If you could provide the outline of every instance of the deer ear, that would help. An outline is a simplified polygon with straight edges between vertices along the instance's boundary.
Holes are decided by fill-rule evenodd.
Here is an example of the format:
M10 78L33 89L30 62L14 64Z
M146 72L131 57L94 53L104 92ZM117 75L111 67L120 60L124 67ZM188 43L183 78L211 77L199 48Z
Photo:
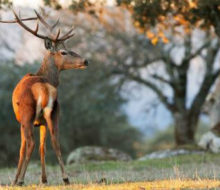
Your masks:
M53 47L52 41L50 39L46 38L44 41L45 48L49 50L52 50L53 49L52 45Z

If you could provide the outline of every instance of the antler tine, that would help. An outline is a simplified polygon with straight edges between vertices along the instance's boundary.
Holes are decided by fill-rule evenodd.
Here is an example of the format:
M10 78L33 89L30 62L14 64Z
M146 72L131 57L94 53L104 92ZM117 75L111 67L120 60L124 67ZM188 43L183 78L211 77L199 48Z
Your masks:
M51 27L40 15L36 10L34 10L35 14L36 14L38 19L42 22L43 25L51 31Z
M66 41L66 40L71 38L76 34L74 33L64 38L58 40L61 41Z
M21 20L16 13L14 9L12 9L13 12L15 17L18 24L20 24L20 26L21 26L26 30L33 34L34 35L42 39L45 39L49 37L47 37L36 33L36 30L34 31L25 25ZM38 30L38 26L36 29Z
M39 18L35 17L29 17L31 18L27 18L19 19L22 21L37 20ZM0 23L17 23L17 20L10 21L6 21L0 20Z
M59 17L58 19L54 25L52 25L51 30L52 32L53 30L56 26L57 26L59 22Z
M36 14L38 19L42 22L42 24L52 32L55 27L56 27L59 22L59 18L54 25L50 26L42 17L36 10L34 10L35 14Z
M73 27L65 34L61 37L59 38L61 32L60 28L58 31L55 37L51 33L51 36L50 37L39 34L38 35L39 25L39 21L47 28L52 32L53 29L58 25L59 21L59 18L54 25L50 26L41 16L36 10L34 10L37 17L23 18L25 19L20 18L20 15L19 17L13 8L12 7L12 11L15 17L15 20L9 21L4 21L0 20L0 23L17 23L26 30L39 38L44 39L48 39L54 42L54 43L59 42L64 43L64 41L74 36L76 34L72 33L74 29ZM28 21L31 20L38 20L35 30L33 30L24 24L23 21Z
M39 27L39 21L37 21L36 29L35 30L35 34L37 34Z
M55 38L55 41L57 41L59 37L60 33L60 29L59 29Z
M70 34L73 32L74 28L73 26L70 30L59 39L60 41L64 41L70 38L76 34Z
M20 19L22 21L26 21L35 20L39 19L36 17L32 17L28 18L24 18ZM17 23L17 20L7 21L9 20L2 21L4 20L0 20L0 23ZM20 16L20 11L19 14Z
M35 10L34 9L36 16L37 14L37 17L46 28L50 30L51 34L52 32L59 22L59 18L53 26L50 26L42 17L36 10ZM57 34L55 38L53 36L53 41L56 42L58 39L61 31L59 30L61 29L59 29ZM54 36L52 34L50 35Z

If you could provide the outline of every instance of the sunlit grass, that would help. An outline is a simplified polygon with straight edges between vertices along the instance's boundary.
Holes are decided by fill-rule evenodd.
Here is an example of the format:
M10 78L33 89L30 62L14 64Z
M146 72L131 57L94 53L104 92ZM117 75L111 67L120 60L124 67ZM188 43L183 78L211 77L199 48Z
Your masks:
M8 187L3 187L0 189L18 190L22 189L23 190L27 190L31 189L35 190L42 190L40 189L47 190L98 190L137 190L158 189L180 189L184 188L197 189L207 189L220 187L220 180L183 180L178 179L174 180L163 180L148 182L135 182L131 183L115 184L104 185L98 184L89 184L85 185L81 184L77 184L66 186L42 186L32 185L24 187L12 187L6 186Z
M111 161L105 162L76 163L65 167L70 177L71 185L69 186L63 186L62 178L61 176L59 167L47 165L48 182L48 186L41 186L39 181L40 181L41 168L39 162L33 162L29 165L25 180L25 187L14 187L10 186L14 177L16 169L14 168L4 168L0 169L0 189L52 189L95 190L125 190L164 189L169 189L196 188L203 189L220 187L220 155L216 155L208 153L193 155L185 155L162 159L157 159L145 161L115 162ZM105 179L105 184L99 184L101 179Z

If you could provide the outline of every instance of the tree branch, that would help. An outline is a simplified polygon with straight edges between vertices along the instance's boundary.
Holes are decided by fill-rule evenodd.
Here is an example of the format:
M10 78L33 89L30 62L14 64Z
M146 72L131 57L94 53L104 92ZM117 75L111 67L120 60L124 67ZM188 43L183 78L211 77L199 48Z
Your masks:
M134 75L125 71L119 70L114 70L113 73L116 74L121 74L125 75L128 79L135 81L146 86L152 90L159 98L160 100L167 108L169 110L172 112L175 110L176 110L174 105L172 103L168 102L168 99L156 85L149 81L145 80L140 77Z
M205 100L206 96L207 96L212 85L220 74L220 69L217 70L217 71L212 74L207 73L205 77L198 93L194 99L194 100L191 107L190 112L190 114L198 114L198 112L200 112L202 106Z
M171 86L172 87L173 87L173 83L170 81L162 77L155 74L154 74L152 75L151 76L151 77L158 80Z
M132 68L138 68L136 69L141 68L142 68L147 66L155 62L162 60L162 58L160 57L155 58L150 60L151 59L146 59L143 64L138 64L135 62L132 63L128 65L124 64L122 64L123 67L127 69Z
M202 50L210 45L210 40L207 41L199 48L192 54L191 54L185 58L184 59L184 60L189 61L194 58L200 54Z

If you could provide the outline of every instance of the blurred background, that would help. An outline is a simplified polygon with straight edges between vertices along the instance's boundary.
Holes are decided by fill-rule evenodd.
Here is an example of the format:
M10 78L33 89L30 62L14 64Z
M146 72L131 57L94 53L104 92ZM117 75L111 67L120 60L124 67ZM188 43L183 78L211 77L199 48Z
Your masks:
M71 26L75 26L75 37L68 41L67 46L89 60L90 64L86 70L63 71L60 78L59 97L61 106L60 125L60 140L64 158L75 148L85 146L99 146L115 148L125 152L134 158L138 158L149 152L162 149L185 146L194 146L202 133L209 130L209 118L201 113L202 107L208 94L215 88L219 73L219 42L220 24L219 3L213 0L208 3L204 0L165 1L161 0L154 1L132 0L101 0L97 1L89 0L37 0L33 1L25 0L0 0L0 20L14 20L10 7L12 4L16 11L20 11L21 17L35 16L33 9L37 9L50 24L55 23L59 17L60 22L59 26L63 32L67 31ZM16 24L4 24L0 23L0 122L0 165L16 166L20 141L20 131L13 112L11 102L12 92L16 84L25 74L30 72L35 73L40 66L45 51L43 42L22 29ZM47 155L48 162L54 163L55 159L51 146L48 144ZM36 21L28 21L28 25L34 28ZM38 130L35 130L35 139L38 140ZM38 159L38 154L35 150L34 159ZM45 34L45 28L41 27L40 31Z

